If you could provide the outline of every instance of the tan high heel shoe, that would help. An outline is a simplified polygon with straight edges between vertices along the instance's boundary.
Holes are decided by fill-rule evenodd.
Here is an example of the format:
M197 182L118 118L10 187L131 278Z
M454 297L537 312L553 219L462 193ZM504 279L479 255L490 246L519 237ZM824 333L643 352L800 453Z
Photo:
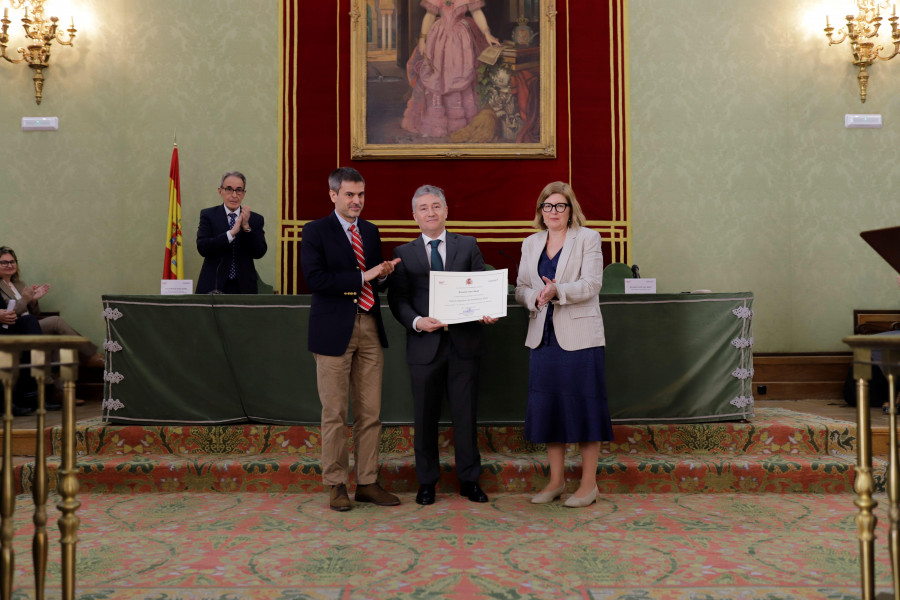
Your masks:
M574 494L568 497L564 503L565 507L586 507L594 503L599 493L599 488L595 485L593 491L583 498L577 498Z
M545 504L553 501L560 497L565 490L565 485L555 489L537 493L531 498L531 503L538 504Z

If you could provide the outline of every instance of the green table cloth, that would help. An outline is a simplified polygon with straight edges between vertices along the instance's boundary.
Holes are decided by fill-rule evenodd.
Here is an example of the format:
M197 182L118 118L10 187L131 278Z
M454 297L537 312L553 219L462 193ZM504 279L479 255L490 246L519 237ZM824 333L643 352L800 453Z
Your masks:
M321 421L314 360L306 347L310 295L218 295L142 296L103 295L107 335L103 416L112 423L209 424L251 421L278 424L315 424ZM748 419L752 417L752 293L724 294L602 294L600 298L606 331L606 370L610 411L614 422L694 422ZM478 420L483 424L523 423L527 398L529 351L524 345L528 314L509 297L508 317L485 329L486 352L482 359ZM385 424L412 423L413 413L403 329L393 318L382 297L383 315L389 340L385 355L382 419Z

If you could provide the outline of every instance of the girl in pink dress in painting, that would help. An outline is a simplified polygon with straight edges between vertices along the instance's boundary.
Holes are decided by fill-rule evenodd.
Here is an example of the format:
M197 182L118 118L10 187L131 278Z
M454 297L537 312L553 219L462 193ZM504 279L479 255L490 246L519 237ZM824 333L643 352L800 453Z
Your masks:
M402 126L405 130L431 137L445 137L469 124L479 110L476 91L478 56L489 45L500 45L499 41L492 35L482 10L484 0L423 0L421 4L426 10L418 45L407 65L407 74L413 90L405 111ZM466 16L467 10L472 16Z

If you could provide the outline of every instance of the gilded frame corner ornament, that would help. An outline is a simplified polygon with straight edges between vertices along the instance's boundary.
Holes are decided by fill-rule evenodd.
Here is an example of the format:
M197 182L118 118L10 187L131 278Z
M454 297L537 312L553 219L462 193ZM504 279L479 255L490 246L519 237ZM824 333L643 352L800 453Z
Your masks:
M368 114L368 93L369 49L367 40L368 30L366 11L372 0L351 0L350 85L350 146L351 158L357 160L413 159L466 159L553 158L557 157L556 64L556 0L539 0L539 62L537 71L539 79L539 140L535 142L497 141L480 142L398 143L369 143L370 124L377 116Z

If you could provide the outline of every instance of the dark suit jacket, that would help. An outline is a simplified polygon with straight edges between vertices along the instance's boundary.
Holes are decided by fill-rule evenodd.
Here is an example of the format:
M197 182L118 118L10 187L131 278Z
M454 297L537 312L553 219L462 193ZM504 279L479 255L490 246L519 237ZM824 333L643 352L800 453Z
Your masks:
M440 330L433 332L416 332L411 325L416 316L428 316L430 266L421 235L413 241L398 247L394 251L394 257L402 258L391 275L391 283L388 294L389 304L393 315L407 330L407 362L412 365L430 363L436 355L440 341ZM485 270L485 265L475 238L447 232L445 270L464 272ZM480 355L482 349L481 322L471 322L449 325L450 342L462 358L471 358Z
M358 263L347 235L336 214L332 213L326 217L306 224L302 230L301 253L301 266L303 275L312 294L308 336L308 350L314 353L338 357L346 352L354 328L358 300L362 287L362 278ZM374 267L383 261L380 237L377 226L358 217L357 222L362 240L367 270ZM375 317L382 346L387 347L387 339L381 314L379 294L375 293L375 304L370 312ZM380 290L376 280L372 282L374 291Z
M251 232L239 231L233 242L229 243L226 232L230 229L223 204L219 204L201 211L196 243L198 251L204 260L195 293L202 294L217 290L222 290L231 264L232 249L231 245L235 244L234 250L239 291L243 294L256 294L258 290L257 281L258 277L253 260L264 257L267 250L264 231L264 219L259 213L251 212L250 223Z

